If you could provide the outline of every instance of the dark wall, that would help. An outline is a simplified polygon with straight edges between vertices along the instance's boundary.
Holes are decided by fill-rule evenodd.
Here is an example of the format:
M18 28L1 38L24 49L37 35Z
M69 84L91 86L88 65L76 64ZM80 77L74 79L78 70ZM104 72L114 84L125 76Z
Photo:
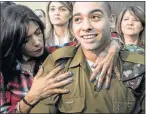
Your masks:
M117 1L112 1L114 2L109 2L111 6L113 14L114 13L117 17L118 15L122 9L127 7L128 6L133 6L131 5L138 6L139 6L144 9L145 7L145 1L121 1L123 2Z

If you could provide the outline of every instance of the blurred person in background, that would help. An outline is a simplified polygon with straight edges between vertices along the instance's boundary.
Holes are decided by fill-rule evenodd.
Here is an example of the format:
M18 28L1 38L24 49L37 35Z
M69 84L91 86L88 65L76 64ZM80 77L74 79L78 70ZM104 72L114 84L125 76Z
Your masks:
M41 9L35 9L34 12L40 19L43 23L46 29L46 16L45 12Z
M135 6L130 6L124 9L121 12L118 18L117 25L117 31L119 35L120 35L124 45L124 48L128 49L129 51L133 51L140 50L144 52L145 36L145 14L143 9L139 7Z
M71 26L70 28L71 23L72 13L72 2L65 1L63 2L49 2L47 7L48 23L49 27L48 28L47 37L46 35L47 39L47 45L50 46L58 45L59 46L63 46L67 43L72 42L70 41L74 41L74 37L71 31Z

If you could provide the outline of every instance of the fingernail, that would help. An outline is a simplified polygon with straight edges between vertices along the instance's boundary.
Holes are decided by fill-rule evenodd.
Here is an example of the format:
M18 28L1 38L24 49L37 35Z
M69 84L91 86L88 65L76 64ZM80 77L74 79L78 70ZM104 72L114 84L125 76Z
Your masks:
M97 91L100 91L102 87L102 85L100 83L97 87Z
M91 67L94 68L95 67L94 63Z
M41 66L40 64L39 69L42 68L42 64Z
M39 67L39 69L43 68L42 69L44 68L41 64Z
M74 73L70 72L69 71L68 76L72 76L73 74Z
M99 76L96 76L96 81L98 81Z
M71 91L67 90L66 89L66 93L69 93Z
M109 89L110 87L110 85L108 83L106 86L106 89Z
M64 65L60 65L60 68L63 69L64 67Z
M91 82L92 83L96 80L94 79L89 81Z
M72 79L71 77L70 82L73 82L73 78Z

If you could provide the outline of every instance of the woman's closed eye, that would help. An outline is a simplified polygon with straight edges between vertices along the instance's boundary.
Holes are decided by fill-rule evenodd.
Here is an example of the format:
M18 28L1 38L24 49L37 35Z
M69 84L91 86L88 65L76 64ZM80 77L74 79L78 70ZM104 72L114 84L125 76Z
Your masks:
M39 29L35 31L35 34L38 35L42 34L42 31Z

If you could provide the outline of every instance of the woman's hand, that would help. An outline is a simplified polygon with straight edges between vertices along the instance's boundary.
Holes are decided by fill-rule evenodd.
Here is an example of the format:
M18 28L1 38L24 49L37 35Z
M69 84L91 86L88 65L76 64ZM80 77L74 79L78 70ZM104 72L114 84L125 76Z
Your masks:
M69 90L67 90L60 87L62 87L72 82L73 82L72 74L73 73L69 72L63 74L57 75L64 67L63 66L59 66L53 70L48 74L46 76L42 76L43 69L41 68L38 72L36 76L35 76L30 90L27 95L30 99L33 99L33 102L30 103L34 104L40 100L51 96L55 94L62 94L69 93Z
M101 90L104 79L106 78L106 85L105 83L106 87L104 88L108 89L110 88L111 74L114 64L117 58L117 53L119 52L120 46L117 42L118 41L112 40L108 47L102 52L100 54L97 58L95 64L92 66L94 69L93 73L91 74L90 81L93 82L96 78L97 84L97 90L99 91Z

